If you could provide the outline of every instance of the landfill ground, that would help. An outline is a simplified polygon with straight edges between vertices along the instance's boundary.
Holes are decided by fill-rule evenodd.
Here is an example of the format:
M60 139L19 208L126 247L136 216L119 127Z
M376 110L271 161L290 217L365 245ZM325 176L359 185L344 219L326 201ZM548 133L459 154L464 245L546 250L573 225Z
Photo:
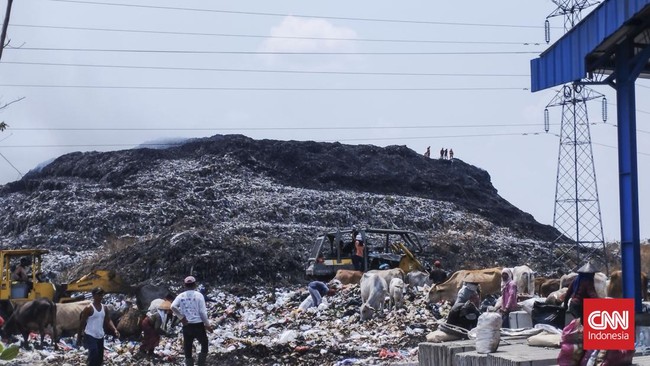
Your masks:
M229 366L242 365L338 365L389 365L418 363L418 344L426 340L426 335L436 328L436 319L425 301L425 289L406 295L404 308L394 311L385 310L382 314L368 321L360 322L359 309L361 302L358 285L346 285L332 297L326 297L320 307L299 311L299 305L309 295L304 287L264 289L255 290L253 295L236 295L230 290L211 291L210 296L215 301L207 303L208 313L215 330L209 336L209 352L207 364ZM184 365L180 327L172 329L173 337L163 337L152 358L134 359L140 343L137 339L114 340L112 336L106 336L104 365ZM30 338L30 350L22 350L16 359L9 361L0 361L0 365L83 365L86 360L86 349L76 347L73 337L63 337L59 343L59 350L54 350L48 336L41 350L37 341L38 335L31 333ZM221 324L216 322L229 308L232 312ZM105 302L110 303L108 295ZM195 342L196 349L201 347Z

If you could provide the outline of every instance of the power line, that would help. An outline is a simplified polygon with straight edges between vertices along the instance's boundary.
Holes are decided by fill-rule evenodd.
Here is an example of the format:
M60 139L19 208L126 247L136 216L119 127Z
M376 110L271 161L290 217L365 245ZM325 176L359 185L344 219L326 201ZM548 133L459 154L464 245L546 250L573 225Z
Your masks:
M10 161L6 157L6 156L1 153L0 152L0 156L17 172L22 177L23 175L19 169Z
M425 139L457 138L472 137L488 137L511 136L533 135L542 134L544 132L532 132L530 133L507 133L485 134L452 135L442 136L426 136L404 137L387 137L365 138L346 139L324 140L322 141L362 141L385 140L402 140ZM185 140L184 142L168 143L153 143L131 144L115 143L117 144L60 144L38 145L12 145L0 146L0 149L5 148L50 148L73 147L122 147L145 146L178 146L187 143Z
M64 48L42 47L14 47L8 46L4 48L14 51L53 51L76 52L101 52L124 53L156 53L179 54L226 54L249 55L364 55L368 56L373 55L513 55L538 54L542 51L462 51L458 52L454 51L442 52L294 52L272 51L225 51L203 50L155 50L133 49L102 49L80 48ZM59 0L49 0L52 1L61 1Z
M212 68L182 67L148 66L124 65L92 64L55 63L45 62L8 61L2 61L1 64L29 65L42 66L90 67L103 68L138 69L167 70L192 71L236 72L265 73L280 73L303 74L323 74L352 75L371 75L394 76L452 76L475 77L529 77L529 74L496 74L474 73L425 73L403 72L367 72L345 71L320 71L298 70L273 70L251 69Z
M592 140L592 144L604 147L616 149L618 150L619 149L615 146L608 145L594 142ZM637 150L637 154L641 155L650 156L650 154L649 153L639 152Z
M185 87L163 86L119 86L97 85L57 85L35 84L0 84L3 87L45 88L62 88L85 89L123 89L146 90L186 90L209 91L483 91L506 90L516 90L525 91L530 90L526 87L468 87L446 88L275 88L253 87Z
M638 109L636 109L636 112L646 114L650 114L650 112ZM607 104L612 106L617 107L617 105L611 102L608 102Z
M265 131L288 130L375 130L398 129L425 129L448 128L478 128L511 127L538 126L537 122L528 124L484 124L486 125L476 124L462 125L456 124L452 125L402 126L343 126L339 127L333 126L309 127L225 127L207 128L151 127L23 127L11 128L12 131Z
M58 26L48 25L38 25L16 24L11 23L11 27L41 28L48 29L74 30L89 31L120 32L131 33L173 35L202 36L244 38L277 39L312 40L337 41L364 42L406 43L454 44L481 44L508 45L541 46L542 42L529 42L523 41L519 42L513 41L475 41L453 40L424 40L402 39L381 39L359 38L318 37L295 36L261 35L221 33L187 32L147 30L125 29L86 27Z
M427 21L399 19L364 18L314 15L296 14L287 14L268 12L259 12L241 11L195 8L158 6L134 4L116 3L108 3L92 1L72 0L50 0L50 1L71 3L122 7L141 8L180 11L202 12L228 14L280 17L285 17L289 16L303 18L356 21L397 23L439 25L454 26L500 27L509 28L525 28L538 29L542 26L503 24L471 23L451 22Z
M643 130L637 129L636 128L636 132L648 134L650 134L650 131ZM619 126L616 124L605 124L607 123L603 124L609 126L616 128Z

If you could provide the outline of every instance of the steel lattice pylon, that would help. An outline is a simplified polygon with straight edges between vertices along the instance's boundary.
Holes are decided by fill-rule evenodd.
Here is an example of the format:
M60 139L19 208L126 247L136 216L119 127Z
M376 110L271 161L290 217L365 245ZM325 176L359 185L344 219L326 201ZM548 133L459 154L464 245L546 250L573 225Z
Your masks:
M591 141L590 127L586 101L605 96L578 84L564 86L547 107L562 106L562 114L556 183L555 202L553 225L565 235L553 243L552 255L554 263L559 261L574 270L588 260L600 264L604 271L608 271L596 177Z
M558 158L553 226L563 234L552 243L551 258L553 264L559 263L574 271L587 260L598 263L609 274L607 255L604 239L591 141L590 127L587 109L587 101L597 98L603 98L603 119L606 118L606 101L603 95L583 86L577 82L570 85L564 85L545 109L545 130L549 132L548 107L562 106L562 117ZM567 32L582 19L582 11L599 3L599 0L552 0L558 8L546 18L545 25L545 34L546 42L550 42L550 28L549 17L564 16L564 31Z

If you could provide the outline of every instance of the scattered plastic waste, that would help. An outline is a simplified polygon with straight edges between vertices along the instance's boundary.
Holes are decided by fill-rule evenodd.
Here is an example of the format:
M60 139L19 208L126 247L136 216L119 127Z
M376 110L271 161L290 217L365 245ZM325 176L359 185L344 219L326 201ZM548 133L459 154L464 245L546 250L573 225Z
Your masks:
M249 296L237 296L223 289L209 295L217 301L207 303L209 317L216 331L208 334L209 344L208 364L225 364L233 357L244 357L251 366L264 365L317 364L343 366L350 365L383 365L387 362L417 362L417 344L425 340L428 332L436 329L437 323L431 309L427 304L425 291L420 292L412 299L406 301L405 308L396 313L385 312L381 317L363 323L359 322L359 303L350 300L360 299L359 285L345 285L333 296L328 296L318 308L312 307L305 311L297 311L302 301L310 298L303 286L291 288L280 288L270 292L266 289L258 289L256 294ZM165 365L182 365L184 361L181 324L169 329L172 337L163 336L153 356L138 353L141 341L137 338L118 340L111 336L105 338L104 366ZM86 363L87 349L76 345L76 336L61 338L58 343L59 349L55 350L47 335L42 350L35 350L33 346L40 343L40 336L31 333L29 339L32 350L21 349L15 360L17 365L80 365ZM229 308L231 315L221 322L216 322ZM448 306L444 304L436 308L444 311ZM194 352L199 352L200 347L196 341ZM14 346L21 345L18 339Z

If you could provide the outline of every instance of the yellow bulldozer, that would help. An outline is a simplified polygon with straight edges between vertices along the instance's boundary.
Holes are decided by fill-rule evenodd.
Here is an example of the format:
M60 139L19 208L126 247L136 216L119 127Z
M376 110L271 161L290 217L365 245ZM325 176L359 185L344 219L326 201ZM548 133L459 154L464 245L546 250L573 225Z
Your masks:
M55 284L43 278L42 267L44 256L50 251L39 249L17 249L15 250L0 250L0 271L1 275L0 286L0 312L5 314L12 308L25 302L39 298L47 298L55 302L69 302L79 300L75 298L71 298L71 294L77 292L89 292L95 287L100 286L108 293L127 293L130 287L114 271L96 270L76 280L66 284ZM28 273L29 281L16 281L12 279L13 270L22 260L32 268Z

